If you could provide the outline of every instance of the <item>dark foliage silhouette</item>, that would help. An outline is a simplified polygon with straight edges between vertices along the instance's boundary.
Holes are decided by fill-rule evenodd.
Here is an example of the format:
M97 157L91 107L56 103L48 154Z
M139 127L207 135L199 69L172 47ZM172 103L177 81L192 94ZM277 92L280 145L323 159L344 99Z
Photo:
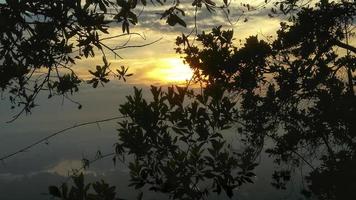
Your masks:
M308 184L301 193L307 198L330 199L356 199L355 147L356 135L355 56L356 48L349 43L354 34L356 7L355 1L318 1L315 6L298 6L299 0L275 2L282 13L290 16L289 22L282 22L276 38L261 39L256 36L249 37L239 45L234 42L233 31L216 27L211 32L198 34L194 39L184 34L176 39L176 50L194 70L193 85L200 85L200 89L173 86L166 89L151 86L152 100L143 99L141 90L136 88L133 95L127 97L127 102L119 107L119 111L127 118L119 123L119 139L115 146L116 158L128 163L131 179L129 185L137 189L143 188L167 194L170 199L205 199L212 193L224 193L230 198L240 186L254 181L254 170L258 165L257 158L263 151L272 158L279 169L273 173L271 184L278 189L285 189L293 170L304 165L310 167L305 179ZM106 59L104 49L115 53L115 49L106 46L98 33L107 33L108 24L114 21L121 23L123 32L129 33L130 27L139 21L133 11L138 1L100 1L77 1L9 1L1 5L1 50L0 87L4 90L9 88L11 101L29 111L34 105L34 99L41 90L48 89L50 93L63 95L77 91L81 81L68 65L83 57L94 56L94 47L102 51L104 65L90 72L94 77L89 83L94 87L109 81L107 77L112 72ZM83 175L73 177L74 185L68 194L67 185L49 187L50 194L61 199L115 199L114 188L103 182L92 184L95 193L88 195L91 184L84 186ZM169 25L187 25L180 17L183 13L178 2L162 13ZM217 7L213 1L194 1L192 6L199 7L206 6L209 11ZM227 140L231 131L238 132L240 141ZM126 68L122 68L117 75L125 79ZM35 75L44 66L47 71L42 75ZM107 19L112 13L108 11L111 5L114 9L114 17ZM270 17L278 15L278 11L273 7ZM71 73L62 74L58 68L64 68ZM35 83L29 87L29 80L35 76ZM70 39L76 39L76 48ZM56 79L51 79L51 73L55 74ZM142 5L146 6L146 1L141 1Z
M103 56L103 64L95 66L96 70L89 73L94 76L88 83L94 87L109 82L107 76L112 75L124 80L132 74L127 73L127 68L122 66L119 70L112 69L106 58L108 53L120 58L119 51L133 46L126 45L113 47L106 43L110 39L127 37L129 35L141 35L137 33L130 32L130 28L140 22L140 16L145 7L152 6L162 8L158 15L160 19L165 20L167 24L173 26L178 25L186 27L187 23L184 19L190 16L186 11L190 8L195 10L193 17L197 15L198 10L205 9L212 14L219 9L227 16L227 21L231 22L229 18L231 0L220 1L214 0L197 0L188 3L174 0L170 1L164 0L146 1L126 0L56 0L52 1L32 0L5 0L0 6L0 87L2 92L6 91L12 104L12 108L21 107L21 112L13 118L15 119L24 112L29 112L36 105L35 100L39 93L47 90L49 98L58 94L77 104L81 108L80 103L71 100L70 95L79 90L79 85L86 81L80 79L74 66L78 60L99 55ZM246 12L264 8L269 4L274 5L269 16L271 17L296 11L307 5L302 1L279 0L271 1L267 0L255 7L248 3L241 3L239 20ZM110 33L109 27L121 26L123 34L106 36ZM192 32L197 32L196 20ZM153 42L149 42L138 46L146 46ZM340 43L341 46L346 44Z
M130 35L144 36L130 32L130 27L138 23L140 14L146 6L158 4L162 8L161 19L166 19L167 23L172 26L178 24L185 27L186 23L182 18L185 14L184 10L180 8L180 1L153 1L121 0L114 1L110 0L56 0L52 1L34 0L7 0L0 5L0 89L9 93L9 99L13 104L12 108L21 107L19 115L24 112L29 112L35 105L35 99L41 91L48 91L49 98L55 95L61 95L69 99L70 94L78 91L80 83L85 82L79 78L73 65L79 60L84 58L93 57L97 54L103 56L103 65L96 65L96 71L89 71L93 78L87 82L94 87L109 82L108 76L112 75L124 79L132 75L127 72L127 68L122 66L119 70L112 69L107 61L106 54L110 53L117 57L121 58L117 51L132 47L126 44L122 46L111 46L106 43L109 39L124 38ZM196 9L200 9L204 6L211 12L216 9L227 9L229 3L225 0L220 7L214 1L196 1L191 5ZM123 34L107 36L109 32L109 27L121 25ZM138 46L144 46L152 43L146 43ZM80 107L80 103L72 101Z
M305 197L312 197L320 199L354 199L355 193L352 189L355 185L353 168L355 164L355 113L356 101L354 87L355 73L355 50L347 41L352 34L353 21L355 14L355 4L347 1L339 3L323 1L312 8L301 9L290 23L282 23L277 38L273 41L263 41L254 36L247 38L244 44L237 48L233 43L233 31L225 31L218 27L211 32L199 34L193 44L185 34L177 38L177 52L182 54L186 62L195 70L194 81L202 86L201 91L188 90L188 88L168 88L167 93L153 87L151 91L154 99L151 103L143 100L139 90L135 89L135 96L128 96L128 102L120 107L120 112L131 119L120 123L117 151L118 155L133 155L133 160L130 164L131 178L131 185L139 188L149 184L151 190L168 193L172 199L204 199L212 192L224 192L231 197L235 189L245 183L253 181L256 158L264 151L272 157L279 169L273 173L271 184L279 189L285 189L292 170L303 165L308 165L310 172L305 178L308 184L302 192ZM239 144L226 140L225 129L236 130L242 138ZM266 141L272 141L273 145L265 147Z
M301 9L290 24L282 23L277 38L273 41L259 40L257 36L248 37L238 48L233 42L233 31L218 27L207 33L198 34L193 44L185 34L177 38L177 53L181 54L194 71L193 83L201 85L201 90L187 87L170 87L165 90L152 86L151 90L153 101L147 101L142 96L141 90L135 88L135 94L127 97L127 103L120 106L120 113L129 118L119 123L119 141L116 145L116 157L128 157L131 180L129 185L138 189L144 187L152 191L166 193L172 199L205 199L212 193L224 193L231 198L235 189L246 183L253 183L255 175L253 171L258 164L256 158L264 151L273 158L277 169L271 178L271 184L278 189L285 189L293 170L304 165L308 167L308 174L304 177L308 184L301 193L307 198L311 197L319 199L354 199L356 194L353 190L355 186L355 125L356 99L354 90L355 68L354 47L347 43L351 34L350 30L355 14L355 4L346 2L338 3L329 3L324 1L312 8ZM229 131L235 131L241 136L239 141L227 140ZM273 145L266 145L269 140Z
M72 177L72 178L74 185L69 188L67 184L63 183L59 188L55 186L50 186L49 189L50 194L56 197L66 200L80 200L84 199L93 200L122 200L121 198L117 198L116 196L115 188L114 186L110 186L102 180L103 181L98 181L94 183L85 184L84 180L84 176L82 173L80 174Z

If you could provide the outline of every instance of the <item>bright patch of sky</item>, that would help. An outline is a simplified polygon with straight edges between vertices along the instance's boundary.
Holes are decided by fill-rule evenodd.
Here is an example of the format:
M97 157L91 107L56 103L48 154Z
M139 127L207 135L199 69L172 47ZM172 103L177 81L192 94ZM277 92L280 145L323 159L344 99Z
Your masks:
M180 55L175 54L175 40L177 36L191 32L194 27L194 10L190 2L182 3L181 7L183 7L187 15L183 18L187 24L187 28L177 25L174 27L169 26L163 18L161 21L159 13L163 11L162 7L156 6L148 6L144 8L139 18L139 23L135 26L131 26L130 31L141 35L125 36L105 41L108 46L113 47L117 47L128 42L126 45L137 46L157 41L153 44L144 47L132 48L125 48L118 51L119 54L123 59L114 56L108 52L109 58L113 68L118 68L122 65L129 67L134 76L130 77L130 83L137 84L164 84L178 82L183 82L191 77L191 71L187 65L181 64ZM227 17L223 12L218 10L214 13L209 13L205 7L197 11L197 18L196 25L198 29L198 33L202 31L208 31L217 26L222 25L224 29L233 29L235 34L236 43L251 35L258 35L260 39L264 39L268 36L274 35L281 21L279 18L272 18L268 17L269 9L262 6L264 1L259 0L257 1L232 1L230 8L230 13ZM93 58L85 59L76 63L75 69L84 79L89 78L88 69L94 69L96 64L101 64L101 56ZM110 35L103 37L109 37L122 34L121 24L113 24L109 30ZM252 6L250 11L241 5L248 2ZM142 8L138 7L137 13L141 12Z

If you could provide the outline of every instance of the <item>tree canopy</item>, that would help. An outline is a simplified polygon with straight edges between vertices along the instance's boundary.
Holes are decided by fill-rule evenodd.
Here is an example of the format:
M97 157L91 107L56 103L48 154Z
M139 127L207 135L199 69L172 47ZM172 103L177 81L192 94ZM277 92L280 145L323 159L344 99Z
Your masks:
M279 189L285 188L293 170L304 165L308 166L309 172L305 178L308 184L302 192L306 198L329 199L356 199L355 187L356 125L355 121L356 103L355 89L356 67L355 48L352 44L356 6L355 1L318 1L314 6L295 0L274 2L282 14L289 15L289 21L282 22L275 38L262 39L257 36L249 36L239 44L234 41L234 30L224 30L220 25L210 32L204 31L193 38L183 34L176 39L176 51L195 72L189 86L183 87L174 86L166 88L151 86L152 101L143 98L141 89L135 88L133 95L127 97L127 102L121 105L119 111L126 119L119 122L118 135L114 158L128 163L131 179L129 185L137 189L145 187L153 191L167 194L170 199L205 199L212 193L223 193L231 198L241 185L254 182L254 169L258 165L257 158L263 151L272 157L277 167L272 177L272 185ZM137 6L137 1L99 1L86 2L60 1L56 5L71 11L61 16L66 25L55 27L57 35L39 36L42 25L8 25L9 33L3 32L1 45L5 40L8 46L2 48L4 59L0 74L8 77L2 85L4 89L10 85L25 90L22 79L34 69L50 62L49 71L54 64L69 61L73 51L58 50L59 38L64 38L64 49L74 49L66 35L70 31L76 34L80 57L94 56L93 46L103 50L100 37L96 36L98 31L105 33L110 4L119 12L111 19L122 23L122 31L129 33L129 24L136 24L138 19L131 10ZM67 185L49 187L51 195L64 199L115 199L114 188L99 182L92 185L97 194L87 194L91 185L84 186L83 176L74 177L74 185L68 194ZM75 90L78 77L73 73L69 75L58 76L59 80L42 82L61 92ZM174 1L173 6L164 11L162 15L169 25L187 25L180 17L184 14L179 1ZM46 60L42 62L29 52L22 46L32 42L40 49L53 49L52 55L60 60ZM97 79L90 84L107 83L108 64L104 55L104 67L99 66L93 74ZM210 1L193 1L192 7L200 8L204 5L208 10L219 9L228 9L229 2L224 1L221 7ZM28 1L17 1L11 5L23 5L17 9L37 8L45 12L48 7ZM239 141L227 140L229 130L239 134ZM62 20L49 20L44 17L41 24L48 27ZM82 11L85 17L92 20L89 25L81 22ZM10 12L17 7L3 6L2 10ZM24 33L30 29L37 30L33 35ZM40 57L44 59L49 52L41 51ZM279 14L274 6L270 16ZM19 81L17 85L11 82L15 77ZM3 16L17 18L14 13ZM199 85L198 89L189 87L194 84ZM20 69L12 74L7 70ZM69 16L69 21L62 16ZM265 145L271 140L272 145ZM147 2L141 1L145 7ZM17 95L19 90L13 90Z
M0 4L0 34L0 54L1 58L0 73L0 86L2 91L6 90L10 95L10 100L13 104L22 107L24 111L29 112L35 105L36 96L43 90L47 90L50 98L54 95L62 95L67 96L79 90L78 86L83 82L77 74L73 66L78 59L94 57L96 52L103 56L103 65L96 65L96 71L89 71L93 77L88 83L95 88L99 83L103 84L109 81L108 76L113 75L124 79L130 75L125 67L117 70L111 70L106 58L107 52L112 53L119 58L118 50L126 48L126 45L115 47L108 46L105 41L118 37L125 37L129 34L138 34L130 32L130 26L137 25L142 9L149 4L162 7L161 19L166 19L167 23L172 26L178 24L186 27L186 23L181 18L185 13L183 9L179 7L181 1L172 1L168 2L159 0L148 3L144 0L140 1L134 0L127 1L123 0L114 1L108 0L58 0L54 1L30 0L8 0ZM196 1L191 5L196 8L200 8L204 5L211 11L217 8L216 2L210 1ZM121 25L123 34L115 35L109 35L108 28L116 25ZM221 9L227 7L228 2L224 1Z
M19 107L23 110L18 114L30 111L35 105L35 99L41 91L47 91L49 98L55 95L61 95L67 98L74 92L79 91L79 86L84 82L90 83L94 88L109 81L108 75L116 76L123 79L131 75L124 66L116 70L111 68L105 55L110 53L120 58L118 51L129 47L125 45L116 47L108 46L105 42L111 39L119 37L125 37L129 34L138 34L130 32L130 28L140 22L140 16L145 7L155 7L161 10L158 14L158 18L165 20L167 24L172 26L179 25L186 27L185 18L196 16L198 10L205 9L211 13L221 9L227 16L230 12L231 1L196 0L192 2L159 0L155 1L119 0L115 1L109 0L58 0L54 1L16 0L6 0L0 4L0 21L1 25L0 50L1 61L0 70L0 86L2 91L6 91L10 100L13 104L12 108ZM258 9L271 8L270 17L291 13L299 10L310 4L297 0L278 0L274 1L261 1L256 7L242 1L240 8L242 17L246 12ZM75 63L82 58L95 57L95 53L103 56L103 65L97 65L95 71L89 71L93 78L88 81L84 81L76 74ZM121 25L123 34L115 35L108 35L109 27ZM339 46L346 47L340 40L336 40ZM196 11L188 14L191 9ZM340 8L341 13L343 8Z
M261 40L256 36L248 37L240 47L233 43L233 31L218 27L207 33L198 34L194 43L185 35L178 37L176 50L195 71L193 82L202 84L201 91L182 87L169 87L167 91L153 86L151 90L153 101L148 102L142 97L141 90L136 88L133 96L127 96L127 103L120 106L120 112L129 118L119 123L119 141L116 146L117 157L127 155L132 156L129 166L131 178L130 185L136 188L147 186L153 191L167 193L171 199L204 199L211 193L223 192L231 198L235 189L246 183L253 182L253 170L258 164L256 158L264 151L273 158L279 169L274 171L271 184L280 189L285 189L293 169L306 165L311 169L306 178L308 184L302 192L305 197L314 197L320 199L352 199L356 197L353 189L355 185L353 169L355 165L355 114L356 100L354 88L355 74L355 48L347 42L353 34L352 30L355 13L355 3L344 1L340 3L322 1L314 7L302 8L289 23L282 23L275 39ZM225 130L235 130L240 136L239 142L227 140ZM273 141L273 146L266 146L266 141Z

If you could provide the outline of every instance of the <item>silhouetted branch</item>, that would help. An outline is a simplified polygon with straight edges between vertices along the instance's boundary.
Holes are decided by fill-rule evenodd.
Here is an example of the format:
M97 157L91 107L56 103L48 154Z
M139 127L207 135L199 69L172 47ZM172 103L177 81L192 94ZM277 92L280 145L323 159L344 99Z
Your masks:
M342 42L338 40L333 40L333 44L337 46L353 52L354 53L356 53L356 48L348 44Z
M65 128L59 131L53 133L39 140L12 153L6 155L0 158L0 161L3 161L16 155L22 153L31 148L49 140L50 138L55 137L55 136L70 130L73 129L84 126L94 124L110 121L118 119L127 118L124 116L120 116L116 117L113 117L100 120L93 121L87 122L82 123L74 125L70 127Z
M113 47L114 52L116 50L130 48L142 47L150 45L155 43L163 39L163 37L160 38L152 42L140 45L130 45L122 46L114 48Z
M141 38L145 40L146 39L142 34L138 33L125 33L121 34L108 37L102 38L98 41L101 41L108 40L117 38L130 35L130 36L133 35L137 35L141 37Z
M296 151L292 149L288 149L288 151L292 152L294 154L298 157L313 170L317 170L316 169L309 161L304 158L304 156L303 156ZM266 136L267 136L273 140L277 142L278 142L278 139L273 136L274 135L266 134Z
M76 175L76 173L86 169L92 164L100 160L107 158L111 156L115 156L115 159L117 154L116 152L110 152L112 153L102 154L100 156L96 156L93 160L84 159L82 160L83 164L82 167L79 168L74 170L72 175L70 176ZM125 164L123 160L119 158L117 159L124 164ZM69 179L66 181L71 180ZM71 177L67 177L69 178Z

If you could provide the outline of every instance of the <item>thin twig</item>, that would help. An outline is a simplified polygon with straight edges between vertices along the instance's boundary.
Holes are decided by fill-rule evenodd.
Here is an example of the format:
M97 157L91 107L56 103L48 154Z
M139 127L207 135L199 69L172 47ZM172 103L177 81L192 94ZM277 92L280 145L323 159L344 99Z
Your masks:
M24 152L29 149L33 148L33 147L38 145L49 140L49 139L69 130L84 126L94 124L110 121L118 119L127 118L124 116L120 116L116 117L113 117L99 120L87 122L82 123L74 125L53 133L47 136L40 139L35 142L20 149L15 151L15 152L8 154L0 158L0 161L3 161L16 155Z
M132 48L143 47L156 43L164 38L162 37L152 42L140 45L129 45L125 46L117 47L113 49L114 51L117 50L129 48Z

